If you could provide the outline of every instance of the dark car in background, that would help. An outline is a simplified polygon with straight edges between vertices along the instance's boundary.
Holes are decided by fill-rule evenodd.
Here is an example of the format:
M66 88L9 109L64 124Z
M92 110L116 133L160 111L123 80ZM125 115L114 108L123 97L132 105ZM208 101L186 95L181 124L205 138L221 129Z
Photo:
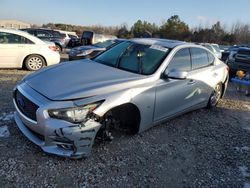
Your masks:
M81 42L79 38L80 37L78 37L74 35L69 34L70 39L67 45L68 48L73 48L74 47L81 46Z
M123 41L125 41L125 39L116 39L112 40L105 40L107 41L97 43L92 45L82 46L76 47L70 50L69 55L69 59L70 61L73 60L81 59L92 58L98 55L102 52L105 51L110 48L118 44Z
M51 29L37 28L28 28L24 29L20 29L23 31L28 32L28 33L33 35L41 39L42 40L47 41L54 42L57 48L57 51L61 52L66 45L65 46L64 36L60 34L60 32Z
M230 69L230 77L236 76L235 75L238 70L241 70L245 72L250 72L250 48L248 47L240 47L235 51L230 53L230 54L227 61L226 62Z
M241 46L232 46L226 49L222 52L222 61L226 62L228 59L230 55L231 54L235 54L238 50L240 47Z
M81 39L80 41L82 45L92 45L99 42L103 42L107 40L112 40L117 38L117 37L113 35L99 34L96 33L92 31L84 31L82 34Z

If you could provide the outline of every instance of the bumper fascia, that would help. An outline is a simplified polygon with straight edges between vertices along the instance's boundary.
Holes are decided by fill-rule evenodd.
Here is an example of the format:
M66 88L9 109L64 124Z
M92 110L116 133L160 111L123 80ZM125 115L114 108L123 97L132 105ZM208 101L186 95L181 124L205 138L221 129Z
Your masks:
M36 113L37 121L32 120L25 116L18 108L16 103L13 98L13 101L16 111L14 115L15 121L18 127L25 136L32 142L40 147L43 151L48 153L53 154L60 156L72 158L79 158L89 156L97 133L102 124L92 119L87 120L85 123L79 124L73 124L69 122L62 120L50 118L46 112L44 106L39 108Z

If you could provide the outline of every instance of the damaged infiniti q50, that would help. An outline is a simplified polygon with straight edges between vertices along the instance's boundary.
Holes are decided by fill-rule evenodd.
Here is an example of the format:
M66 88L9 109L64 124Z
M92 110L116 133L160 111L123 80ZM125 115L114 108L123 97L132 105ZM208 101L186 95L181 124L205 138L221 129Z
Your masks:
M208 50L201 46L184 42L160 39L132 39L123 42L110 49L91 60L81 60L70 63L66 62L40 70L25 77L14 89L13 100L16 111L15 116L16 124L24 135L44 151L49 153L72 158L79 158L89 155L95 139L111 139L113 130L118 126L135 133L141 132L161 122L192 110L205 107L214 107L225 93L228 80L228 67L223 63Z

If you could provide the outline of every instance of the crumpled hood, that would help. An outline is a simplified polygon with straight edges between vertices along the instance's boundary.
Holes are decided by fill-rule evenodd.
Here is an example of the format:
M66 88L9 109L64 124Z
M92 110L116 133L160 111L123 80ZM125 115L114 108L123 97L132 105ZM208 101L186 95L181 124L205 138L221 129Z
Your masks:
M54 66L45 68L28 76L24 79L25 83L38 92L51 100L66 100L77 99L99 95L119 90L128 88L135 84L138 80L146 78L145 76L132 73L115 68L100 64L90 60L78 60L80 61L68 62L62 63Z

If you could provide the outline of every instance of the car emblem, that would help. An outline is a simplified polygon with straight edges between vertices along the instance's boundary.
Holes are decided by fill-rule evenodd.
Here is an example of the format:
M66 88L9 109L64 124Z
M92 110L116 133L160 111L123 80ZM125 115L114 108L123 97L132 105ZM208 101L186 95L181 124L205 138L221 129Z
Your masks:
M22 98L18 98L17 100L17 104L18 103L21 108L22 106L22 109L25 109L25 103L23 99Z

